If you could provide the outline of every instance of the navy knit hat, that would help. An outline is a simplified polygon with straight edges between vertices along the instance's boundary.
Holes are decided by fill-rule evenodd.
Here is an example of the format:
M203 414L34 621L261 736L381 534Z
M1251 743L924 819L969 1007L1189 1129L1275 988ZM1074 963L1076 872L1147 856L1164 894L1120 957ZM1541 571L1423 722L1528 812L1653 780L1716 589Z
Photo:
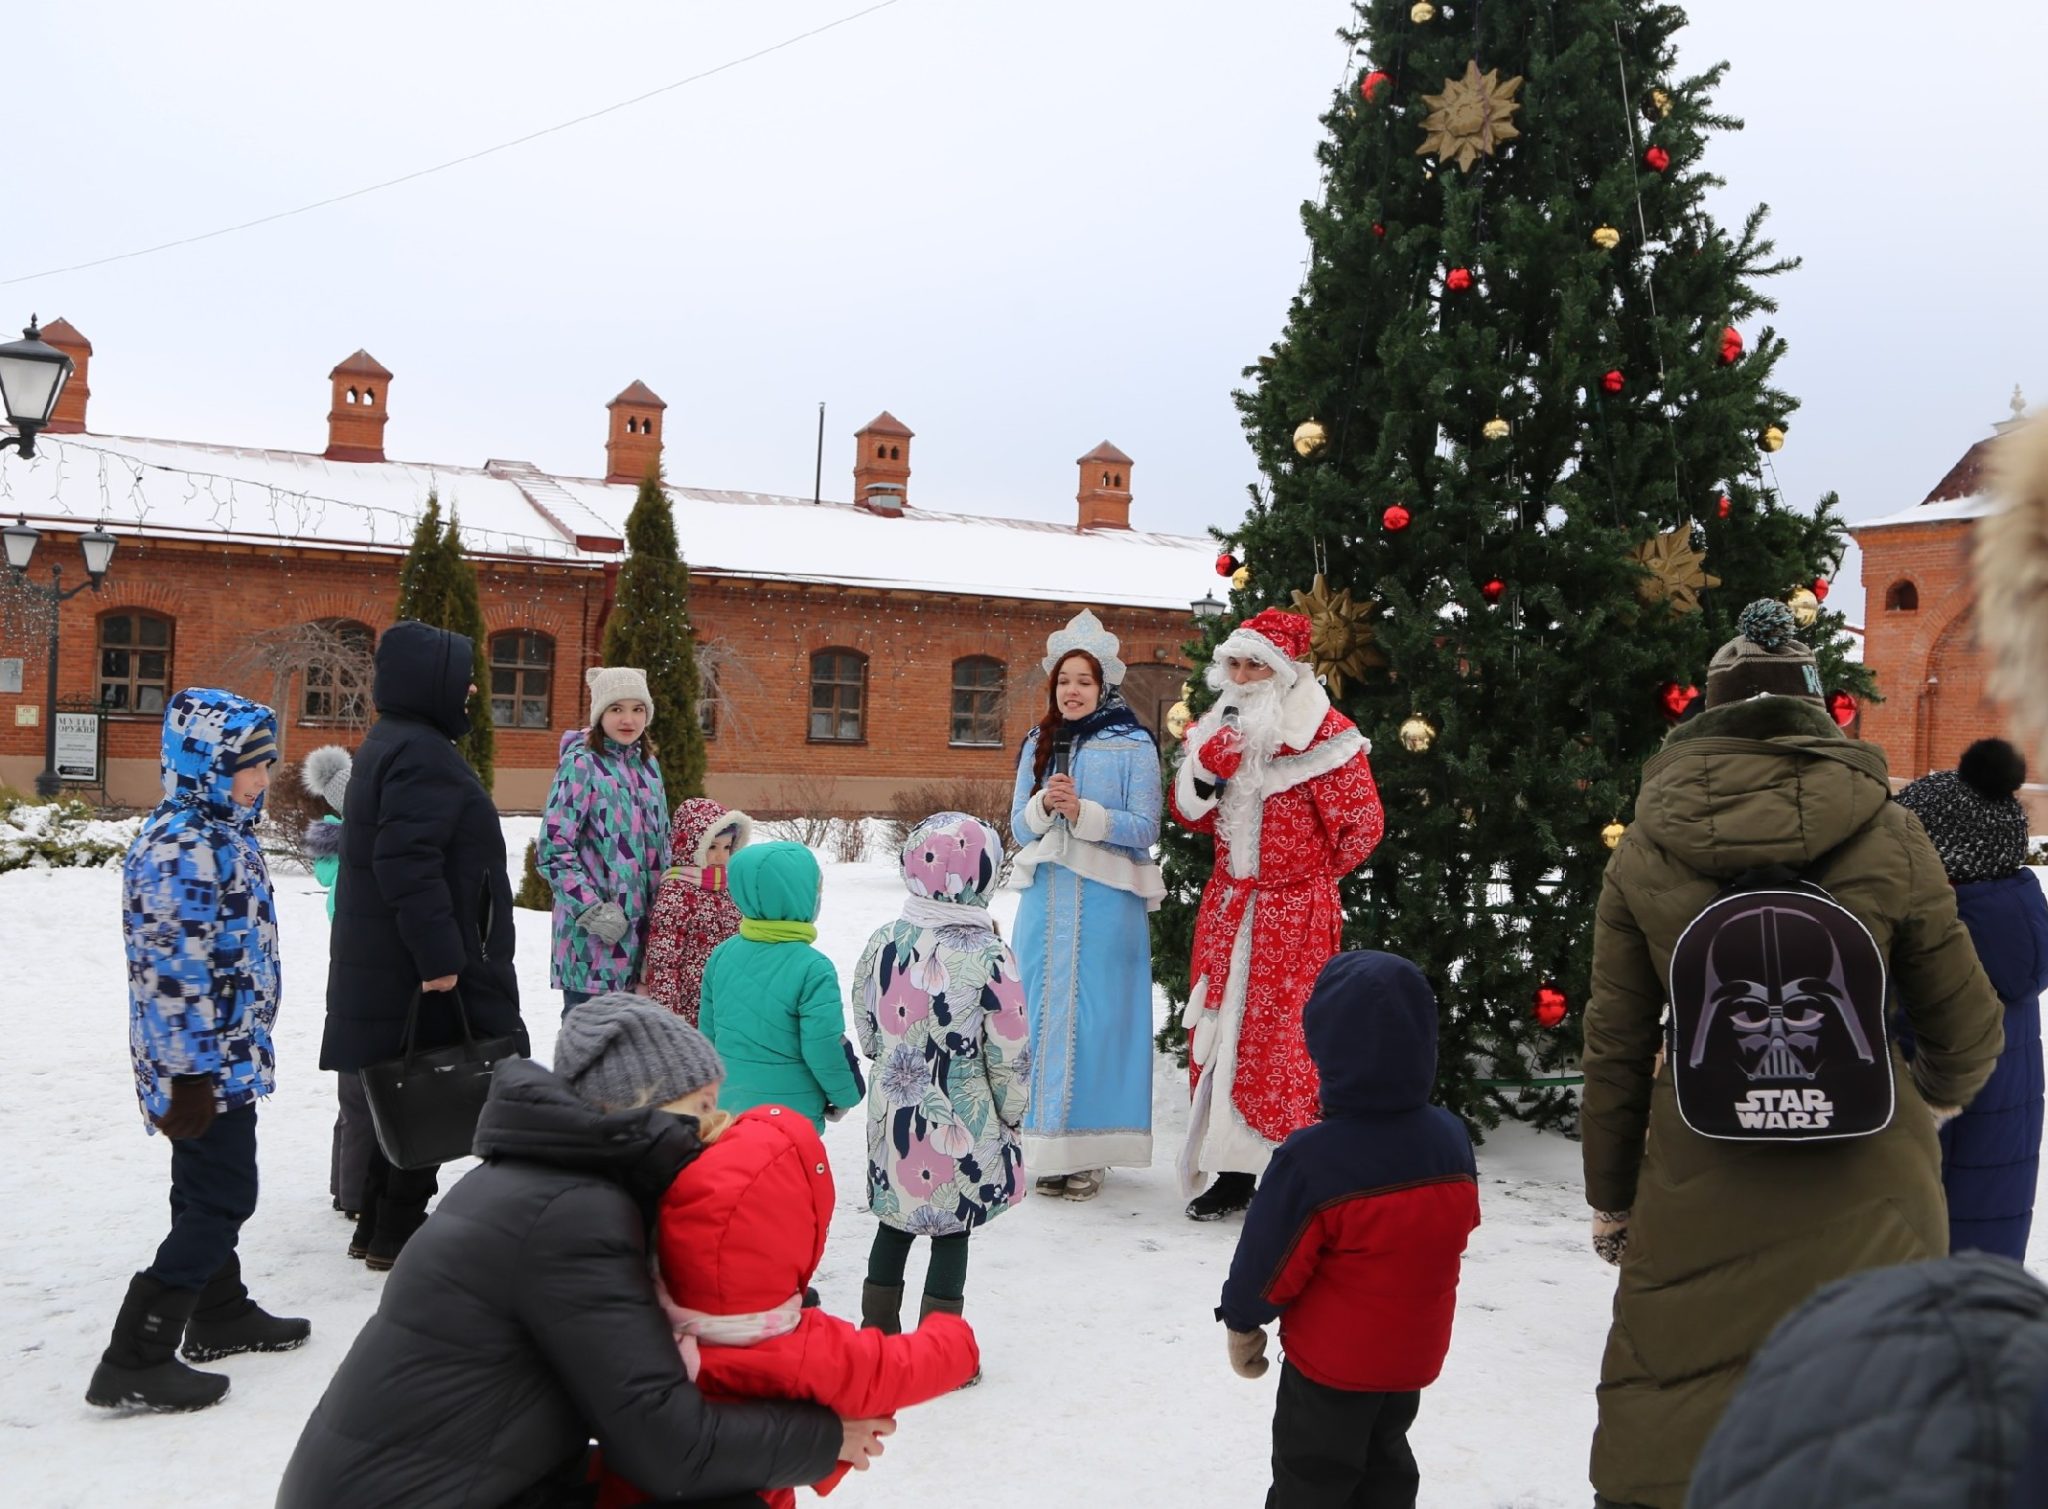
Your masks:
M1919 818L1941 858L1949 880L1956 885L2001 878L2024 867L2029 829L2025 810L2015 794L2026 777L2026 761L2011 744L1995 738L1974 743L1964 754L1956 770L1937 772L1913 781L1899 792L1896 800Z

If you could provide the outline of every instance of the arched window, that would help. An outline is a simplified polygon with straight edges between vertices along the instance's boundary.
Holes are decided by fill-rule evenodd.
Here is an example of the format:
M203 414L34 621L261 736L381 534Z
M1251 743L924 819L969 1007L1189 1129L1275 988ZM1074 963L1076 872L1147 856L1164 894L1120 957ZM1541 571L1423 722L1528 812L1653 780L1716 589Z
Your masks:
M900 448L893 445L889 447L889 459L894 460L900 459Z
M304 658L302 723L337 723L356 727L368 721L375 632L369 625L357 621L329 618L307 626L312 632L298 637Z
M876 447L876 459L887 459L887 447L879 442Z
M366 387L363 391L363 403L367 405L375 404L374 389Z
M811 656L810 697L808 739L812 742L835 742L858 743L865 741L865 688L867 676L867 657L857 651L836 648L818 651Z
M1884 602L1887 611L1914 612L1918 607L1918 597L1916 584L1908 579L1902 579L1891 584L1886 590Z
M988 656L969 656L953 662L950 743L957 746L1000 747L1003 743L1003 713L1005 670L1003 663Z
M532 630L512 630L492 635L489 644L491 718L496 727L546 730L550 725L552 670L556 646L551 636Z
M104 615L98 623L98 700L102 708L114 713L161 714L165 707L170 682L175 620L167 616L139 610L127 610Z

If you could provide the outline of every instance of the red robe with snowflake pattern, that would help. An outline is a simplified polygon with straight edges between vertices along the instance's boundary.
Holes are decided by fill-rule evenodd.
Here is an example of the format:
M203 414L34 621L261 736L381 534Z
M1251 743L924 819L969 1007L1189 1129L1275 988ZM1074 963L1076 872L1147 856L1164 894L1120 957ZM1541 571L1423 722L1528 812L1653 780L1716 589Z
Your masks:
M1242 1124L1269 1146L1219 1166L1194 1160L1205 1172L1262 1172L1272 1146L1318 1119L1318 1078L1300 1026L1303 1007L1321 967L1342 945L1343 918L1337 881L1368 858L1384 832L1384 815L1367 759L1369 745L1305 671L1282 699L1282 746L1264 767L1256 806L1241 791L1236 802L1196 794L1194 752L1213 729L1210 717L1191 728L1172 796L1173 816L1190 830L1213 835L1217 859L1200 904L1191 972L1191 1001L1183 1019L1192 1032L1191 1089L1198 1089L1205 1066L1231 1071L1224 1089ZM1228 1111L1218 1103L1210 1119Z

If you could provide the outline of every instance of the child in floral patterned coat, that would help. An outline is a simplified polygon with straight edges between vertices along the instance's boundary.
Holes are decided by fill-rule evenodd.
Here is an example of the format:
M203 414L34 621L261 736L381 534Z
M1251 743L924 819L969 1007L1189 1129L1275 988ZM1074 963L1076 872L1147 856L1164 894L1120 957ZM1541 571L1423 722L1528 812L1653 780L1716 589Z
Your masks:
M643 670L597 667L585 672L593 701L590 727L564 735L537 847L536 865L554 890L550 982L563 993L565 1012L595 995L636 985L647 925L669 857L669 816L662 779L652 746L644 736L654 710Z
M961 1313L970 1234L1024 1195L1019 1129L1028 1099L1029 1029L1021 974L1014 954L995 932L987 907L1003 861L1002 841L990 825L962 812L929 816L909 835L900 864L909 895L901 917L873 933L853 974L851 1001L862 1050L877 1065L869 1098L869 1193L879 1223L863 1293L863 1324L899 1331L907 1257L917 1235L933 1238L920 1315Z
M734 852L745 846L751 835L751 818L706 797L685 799L676 810L669 838L673 863L663 876L648 928L640 991L694 1025L698 1024L701 989L705 968L712 950L739 931L742 915L730 896L728 864Z

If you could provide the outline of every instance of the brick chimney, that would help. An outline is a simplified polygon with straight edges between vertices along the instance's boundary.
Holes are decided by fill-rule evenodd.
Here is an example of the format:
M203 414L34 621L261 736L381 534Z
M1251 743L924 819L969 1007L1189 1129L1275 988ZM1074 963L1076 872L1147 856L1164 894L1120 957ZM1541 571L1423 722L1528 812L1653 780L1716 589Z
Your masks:
M47 344L72 358L76 368L67 381L47 428L49 434L83 433L86 428L87 403L89 399L88 366L93 349L90 341L67 320L60 318L41 328L41 339Z
M662 454L662 424L666 403L641 381L636 380L606 405L610 416L607 446L607 482L638 485L659 462Z
M1079 460L1078 529L1130 529L1129 516L1132 498L1130 483L1131 458L1106 440Z
M329 416L329 442L323 457L332 460L359 462L384 462L384 431L388 416L388 387L393 374L361 348L331 371L332 401Z
M914 432L885 410L856 433L856 460L854 470L854 500L857 505L877 514L896 516L906 507L907 481L910 474L909 447Z

